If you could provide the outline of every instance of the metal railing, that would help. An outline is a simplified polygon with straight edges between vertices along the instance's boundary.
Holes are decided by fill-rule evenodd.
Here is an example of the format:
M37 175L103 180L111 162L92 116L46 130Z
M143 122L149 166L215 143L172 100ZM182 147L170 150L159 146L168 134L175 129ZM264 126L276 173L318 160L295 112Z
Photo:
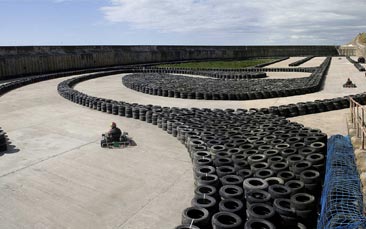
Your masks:
M357 138L361 138L361 149L364 150L365 148L366 124L365 126L365 114L366 108L352 98L350 97L349 96L351 114L351 118L352 126L356 131L356 136Z

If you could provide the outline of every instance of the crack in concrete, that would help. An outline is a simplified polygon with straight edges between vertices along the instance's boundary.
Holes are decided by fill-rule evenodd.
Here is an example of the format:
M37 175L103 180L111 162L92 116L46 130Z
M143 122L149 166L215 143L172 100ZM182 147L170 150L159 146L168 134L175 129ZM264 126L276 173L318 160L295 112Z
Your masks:
M115 228L122 228L129 222L133 219L142 211L148 207L151 203L157 199L162 195L166 193L171 190L172 187L177 184L180 179L176 179L175 181L171 183L168 187L151 199L144 205L140 208L130 217L118 226ZM190 169L186 169L179 178L181 178L186 175L187 172L191 170Z
M81 145L54 155L48 157L40 160L40 161L35 162L30 164L26 166L15 170L4 174L0 175L0 178L3 178L9 175L10 175L14 174L18 172L34 166L46 161L50 160L73 151L80 148L96 142L97 142L97 140L93 140L95 141L84 143L86 144Z

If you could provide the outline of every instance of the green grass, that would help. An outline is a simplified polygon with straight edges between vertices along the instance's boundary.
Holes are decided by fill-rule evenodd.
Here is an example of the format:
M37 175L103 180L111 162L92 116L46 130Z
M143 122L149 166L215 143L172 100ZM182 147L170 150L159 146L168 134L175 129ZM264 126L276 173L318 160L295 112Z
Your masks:
M156 67L160 67L181 68L190 68L195 69L202 68L206 69L217 68L224 68L222 69L229 68L241 68L252 67L256 65L271 62L277 59L250 59L252 60L231 61L215 61L195 62L191 62L175 64L165 64L159 65Z
M359 42L365 44L366 42L366 33L361 33L359 37Z

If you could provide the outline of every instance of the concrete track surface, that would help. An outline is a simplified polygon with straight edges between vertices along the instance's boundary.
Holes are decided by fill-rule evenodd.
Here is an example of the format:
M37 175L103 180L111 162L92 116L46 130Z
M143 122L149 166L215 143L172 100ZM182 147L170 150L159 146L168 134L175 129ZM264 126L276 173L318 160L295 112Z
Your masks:
M72 103L58 95L56 87L64 78L34 84L9 92L0 98L0 118L2 128L6 131L11 142L16 147L0 158L0 228L89 228L170 229L180 224L182 210L190 205L194 187L192 173L192 165L185 147L177 140L155 126L140 121L98 112ZM91 95L144 104L158 104L166 106L191 107L216 107L220 108L235 107L262 107L358 93L366 90L366 78L345 59L334 58L323 91L307 95L284 98L249 101L207 101L174 99L152 96L136 92L122 86L121 75L111 76L83 82L75 88ZM346 134L345 115L348 109L299 117L291 119L330 134ZM100 135L107 130L113 120L132 136L137 146L121 149L102 149L99 145ZM359 87L355 89L344 89L340 87L349 76Z

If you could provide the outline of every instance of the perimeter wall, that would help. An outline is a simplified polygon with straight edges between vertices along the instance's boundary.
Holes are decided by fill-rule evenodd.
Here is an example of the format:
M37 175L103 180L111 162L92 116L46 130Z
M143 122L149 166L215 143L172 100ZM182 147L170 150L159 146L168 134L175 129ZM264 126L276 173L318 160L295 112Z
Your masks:
M319 56L338 56L337 46L23 46L21 47L0 47L0 80L5 79L34 74L55 72L60 71L92 68L114 66L128 64L148 63L172 61L191 60L218 59L238 59L258 57L267 57L306 56L310 55Z

